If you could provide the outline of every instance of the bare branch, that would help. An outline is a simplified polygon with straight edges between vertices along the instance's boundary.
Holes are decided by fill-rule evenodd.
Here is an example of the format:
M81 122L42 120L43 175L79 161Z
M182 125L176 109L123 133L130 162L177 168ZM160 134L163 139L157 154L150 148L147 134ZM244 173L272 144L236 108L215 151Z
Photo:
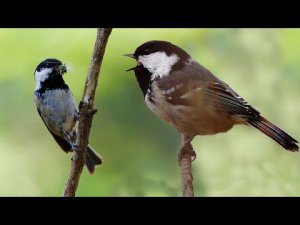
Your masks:
M97 37L94 48L92 59L90 63L89 69L86 81L83 95L82 100L80 104L79 111L79 118L78 135L77 148L74 152L72 159L71 167L66 184L64 190L63 196L68 197L74 197L76 192L85 161L86 157L86 150L88 143L89 138L90 130L92 123L93 115L98 111L94 109L94 100L100 71L102 62L106 47L107 42L110 34L112 30L111 28L97 28Z
M192 168L192 164L191 155L189 154L184 154L181 160L181 165L180 163L181 169L182 188L182 196L185 197L192 197L194 196L193 183Z
M193 185L192 166L192 159L194 160L196 157L196 155L190 142L191 142L192 138L187 137L183 135L182 138L182 146L180 150L180 152L178 156L178 161L181 168L182 191L182 196L185 197L193 197L194 195Z

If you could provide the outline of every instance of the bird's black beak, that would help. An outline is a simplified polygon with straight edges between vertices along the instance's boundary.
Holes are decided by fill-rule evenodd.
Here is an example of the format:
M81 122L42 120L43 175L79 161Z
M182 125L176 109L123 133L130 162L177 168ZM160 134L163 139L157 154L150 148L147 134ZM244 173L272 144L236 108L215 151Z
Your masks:
M129 57L135 59L137 59L135 55L133 54L124 54L123 56ZM134 70L138 67L132 67L134 68L127 69L126 72L133 70Z
M124 54L123 56L129 57L135 59L137 59L135 55L133 54Z
M126 70L126 72L137 69L137 66Z

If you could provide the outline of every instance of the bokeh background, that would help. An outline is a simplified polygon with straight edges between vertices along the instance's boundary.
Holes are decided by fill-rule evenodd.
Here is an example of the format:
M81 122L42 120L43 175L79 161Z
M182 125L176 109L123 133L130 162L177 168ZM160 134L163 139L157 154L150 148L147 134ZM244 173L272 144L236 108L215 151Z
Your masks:
M89 143L104 157L104 163L92 177L84 170L78 190L78 196L180 196L180 173L177 161L177 154L180 143L180 137L175 130L152 114L145 105L133 73L126 73L125 70L133 66L134 61L121 55L134 52L135 48L146 41L155 39L168 40L185 49L195 59L227 83L265 116L297 139L300 140L300 41L300 29L114 29L110 37L102 67L96 99L96 107L100 111L95 115ZM96 29L0 29L0 181L0 196L61 196L70 166L70 156L61 151L39 117L33 102L34 81L33 74L38 63L46 58L52 57L57 58L70 65L72 69L64 78L72 90L76 101L80 101L96 35ZM229 133L194 138L193 144L198 156L193 165L195 190L196 196L300 196L300 154L287 152L276 143L253 128L244 126L235 126Z

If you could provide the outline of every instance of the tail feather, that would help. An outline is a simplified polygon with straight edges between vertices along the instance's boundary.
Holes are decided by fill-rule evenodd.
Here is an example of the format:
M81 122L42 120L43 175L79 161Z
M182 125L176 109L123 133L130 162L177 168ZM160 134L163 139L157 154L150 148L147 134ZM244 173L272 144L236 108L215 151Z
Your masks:
M299 151L299 147L297 145L298 141L293 138L285 132L264 118L260 116L259 118L252 119L248 119L248 123L262 132L271 138L287 150L292 151L292 152Z
M101 165L102 163L102 157L98 154L96 153L94 149L91 148L91 146L88 146L87 150L86 161L85 163L88 170L91 174L93 174L95 170L95 168L97 165Z

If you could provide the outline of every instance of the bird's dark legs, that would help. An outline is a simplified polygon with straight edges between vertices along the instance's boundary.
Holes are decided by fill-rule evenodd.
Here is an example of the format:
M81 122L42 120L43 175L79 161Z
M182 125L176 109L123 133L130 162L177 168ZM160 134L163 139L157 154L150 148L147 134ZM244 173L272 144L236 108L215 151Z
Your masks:
M190 155L191 159L191 161L194 161L196 158L196 153L193 149L192 145L191 144L192 139L193 141L194 136L191 137L186 135L182 135L182 143L178 156L178 162L180 166L183 156L186 154Z

